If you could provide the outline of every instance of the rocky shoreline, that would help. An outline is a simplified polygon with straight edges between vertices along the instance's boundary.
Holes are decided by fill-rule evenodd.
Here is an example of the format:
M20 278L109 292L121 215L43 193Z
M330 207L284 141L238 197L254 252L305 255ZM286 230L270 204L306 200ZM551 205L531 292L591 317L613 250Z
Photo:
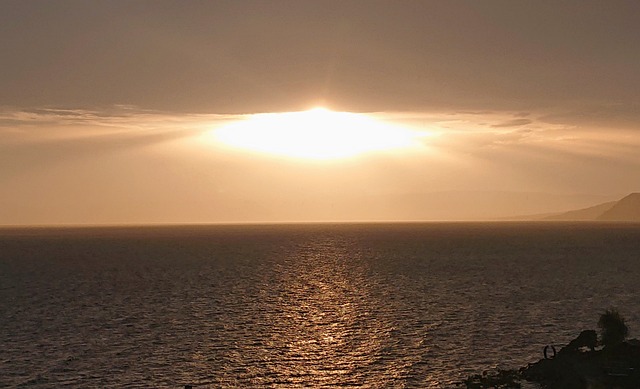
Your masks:
M537 383L542 388L560 389L605 388L640 388L640 342L636 339L626 340L628 329L622 317L613 309L602 314L598 323L600 330L600 336L593 330L586 330L558 352L551 346L545 347L544 358L519 369L499 370L472 375L461 383L463 387L475 389L494 388L522 388L525 382Z

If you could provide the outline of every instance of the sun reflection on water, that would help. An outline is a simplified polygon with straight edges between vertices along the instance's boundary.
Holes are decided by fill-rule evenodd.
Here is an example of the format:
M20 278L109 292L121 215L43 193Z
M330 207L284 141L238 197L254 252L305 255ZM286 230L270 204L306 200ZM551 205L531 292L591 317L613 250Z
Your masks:
M239 374L237 369L232 371L236 376L246 377L252 386L345 386L396 387L415 375L414 369L422 363L418 353L407 353L405 348L421 348L422 344L405 345L400 339L402 330L392 321L385 295L374 291L371 283L381 281L372 275L367 261L362 258L362 252L349 246L353 242L317 241L288 254L282 260L275 263L269 278L263 281L270 285L260 291L259 296L263 308L250 324L255 335L255 326L262 326L260 339L250 343L250 348L238 349L233 358L234 365L244 365L247 369ZM279 290L277 294L269 294L275 287Z

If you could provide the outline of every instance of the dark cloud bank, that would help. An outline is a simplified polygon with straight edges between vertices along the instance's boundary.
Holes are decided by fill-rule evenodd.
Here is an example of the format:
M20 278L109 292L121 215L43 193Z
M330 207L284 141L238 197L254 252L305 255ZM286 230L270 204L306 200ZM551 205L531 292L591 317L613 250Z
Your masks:
M640 96L640 52L638 48L640 3L633 1L570 1L558 2L466 1L385 2L375 1L227 1L205 2L160 1L111 2L60 1L10 1L0 3L0 51L3 57L0 75L0 105L29 106L93 107L130 104L149 109L214 113L243 113L299 110L323 101L339 109L358 111L425 111L437 109L484 109L527 110L593 104L639 104Z

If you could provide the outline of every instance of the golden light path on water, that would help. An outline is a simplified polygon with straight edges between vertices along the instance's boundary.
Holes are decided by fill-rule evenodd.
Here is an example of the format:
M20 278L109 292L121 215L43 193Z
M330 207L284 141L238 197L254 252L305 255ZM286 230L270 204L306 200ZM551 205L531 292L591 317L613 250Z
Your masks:
M280 113L272 113L249 115L243 120L232 123L215 130L213 134L216 140L230 147L250 151L288 157L316 160L328 160L352 157L370 152L406 149L420 146L423 138L429 136L429 133L385 122L364 114L332 111L324 108L316 108L307 111Z
M363 252L349 240L316 237L299 245L298 249L285 254L271 265L271 269L255 284L251 299L243 294L238 306L258 307L249 313L242 310L230 317L226 326L243 335L234 339L235 349L228 351L218 367L216 379L209 382L225 387L333 387L337 386L376 387L405 387L401 383L415 375L423 388L439 387L439 382L425 369L424 354L431 349L423 343L429 323L422 321L411 323L407 329L395 321L392 312L398 312L411 317L410 302L403 299L396 301L383 278L371 277L372 268ZM229 343L229 339L214 339L207 348L220 347L220 343ZM200 367L204 372L211 367L205 363Z

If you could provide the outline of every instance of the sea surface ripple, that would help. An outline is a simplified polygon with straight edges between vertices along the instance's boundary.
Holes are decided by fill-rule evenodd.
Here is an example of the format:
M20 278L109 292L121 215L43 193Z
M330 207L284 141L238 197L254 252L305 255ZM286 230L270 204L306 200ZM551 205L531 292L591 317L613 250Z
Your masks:
M206 226L61 229L0 229L0 387L117 387L140 388L162 387L285 388L322 387L408 388L449 388L466 376L493 367L518 367L540 359L544 345L566 343L584 329L596 328L597 316L609 307L617 307L627 319L633 335L640 331L640 225L618 224L429 223L425 224Z

